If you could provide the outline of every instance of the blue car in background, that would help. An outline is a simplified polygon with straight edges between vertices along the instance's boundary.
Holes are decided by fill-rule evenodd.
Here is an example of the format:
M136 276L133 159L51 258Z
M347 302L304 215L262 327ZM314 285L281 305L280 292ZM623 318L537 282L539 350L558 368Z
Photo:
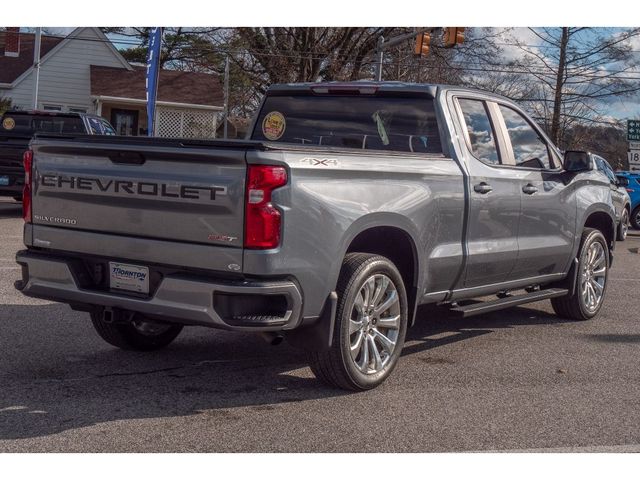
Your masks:
M634 229L640 229L640 173L623 171L615 173L621 184L625 186L631 201L631 211L630 222Z

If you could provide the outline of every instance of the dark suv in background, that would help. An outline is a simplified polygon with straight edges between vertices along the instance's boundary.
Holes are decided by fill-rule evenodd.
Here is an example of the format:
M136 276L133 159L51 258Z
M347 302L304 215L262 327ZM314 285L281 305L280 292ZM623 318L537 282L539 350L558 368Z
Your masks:
M63 134L116 135L115 129L103 118L95 115L80 113L52 112L43 111L23 111L17 110L5 112L0 119L0 196L10 196L20 201L24 184L24 172L22 163L23 155L27 149L32 137L37 133L56 134Z

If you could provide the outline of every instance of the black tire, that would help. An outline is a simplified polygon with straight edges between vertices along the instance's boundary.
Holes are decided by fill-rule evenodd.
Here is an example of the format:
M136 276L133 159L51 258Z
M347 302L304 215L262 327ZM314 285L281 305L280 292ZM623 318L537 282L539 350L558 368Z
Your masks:
M393 263L383 256L361 253L351 253L346 256L342 266L337 286L338 302L332 343L332 347L325 351L309 353L310 368L319 380L330 386L348 390L359 391L371 389L383 383L397 365L404 342L407 326L408 312L406 292L402 277ZM393 283L380 292L389 301L394 293L387 288L395 288L397 302L392 303L394 310L400 317L392 332L396 336L393 351L385 356L386 363L377 371L368 374L360 370L351 354L351 335L360 335L360 331L349 333L352 316L356 310L356 298L368 279L385 277ZM367 320L369 332L373 332L372 338L377 338L375 315L378 317L378 329L383 328L381 316L385 313L391 316L390 309L376 314L370 314L372 321ZM363 331L362 349L371 350ZM387 304L386 300L382 301L383 297L379 297L381 304ZM368 364L365 359L364 363L367 370ZM388 329L385 334L390 334ZM376 345L375 340L370 340Z
M640 205L635 208L631 214L630 221L630 222L634 229L639 230L640 230Z
M180 333L183 327L182 325L168 324L153 324L151 325L163 326L155 333L146 333L140 328L135 326L134 322L143 322L147 324L151 324L150 322L144 322L144 317L139 316L135 316L133 322L107 322L100 313L91 313L91 319L94 327L99 336L108 343L123 350L150 351L163 348L170 344Z
M625 241L627 234L628 227L629 223L629 210L625 207L622 212L620 222L617 229L616 236L618 241Z
M600 231L590 228L586 228L582 235L580 248L578 254L577 281L574 293L563 297L559 297L551 299L552 308L558 316L576 320L587 320L596 316L600 310L604 301L606 292L609 266L609 251L606 239ZM589 309L582 293L584 280L582 276L583 272L588 264L588 253L590 248L595 242L599 242L604 249L605 263L604 286L601 299L595 309Z

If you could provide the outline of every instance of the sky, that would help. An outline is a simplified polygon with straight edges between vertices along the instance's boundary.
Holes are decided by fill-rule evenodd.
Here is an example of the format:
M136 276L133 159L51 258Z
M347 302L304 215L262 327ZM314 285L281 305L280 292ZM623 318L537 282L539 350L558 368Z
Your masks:
M499 63L504 63L522 56L522 50L516 46L510 45L516 40L524 44L546 58L545 51L537 47L543 43L531 29L522 27L510 28L501 27L495 29L505 41L501 42L502 56ZM635 94L631 97L611 97L599 102L596 108L602 117L621 120L632 118L640 118L640 94ZM135 40L130 37L116 34L109 34L110 38L118 49L131 48L131 42ZM640 36L632 39L629 43L629 47L633 52L634 60L640 64ZM65 35L71 32L74 28L56 27L46 28L47 33L58 35ZM607 27L596 30L607 35L618 35L623 29ZM592 30L582 34L581 40L587 42L596 37ZM640 77L640 68L636 68L624 74ZM620 66L612 63L601 68L612 70L619 70Z

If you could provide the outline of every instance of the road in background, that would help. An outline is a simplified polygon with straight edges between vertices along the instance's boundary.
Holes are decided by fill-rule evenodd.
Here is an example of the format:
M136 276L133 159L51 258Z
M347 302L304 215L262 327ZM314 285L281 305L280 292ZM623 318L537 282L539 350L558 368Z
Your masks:
M87 314L74 312L64 305L24 297L12 287L20 273L13 256L23 246L20 205L0 199L0 452L245 451L335 451L362 452L526 450L547 451L640 451L640 253L640 237L634 231L625 243L618 243L605 304L598 319L581 323L554 317L548 301L464 320L448 320L432 309L421 309L417 326L410 330L400 365L384 385L374 391L352 394L326 388L317 382L304 362L304 356L287 345L271 348L257 336L197 328L186 329L174 344L159 353L123 352L104 343L92 329Z

